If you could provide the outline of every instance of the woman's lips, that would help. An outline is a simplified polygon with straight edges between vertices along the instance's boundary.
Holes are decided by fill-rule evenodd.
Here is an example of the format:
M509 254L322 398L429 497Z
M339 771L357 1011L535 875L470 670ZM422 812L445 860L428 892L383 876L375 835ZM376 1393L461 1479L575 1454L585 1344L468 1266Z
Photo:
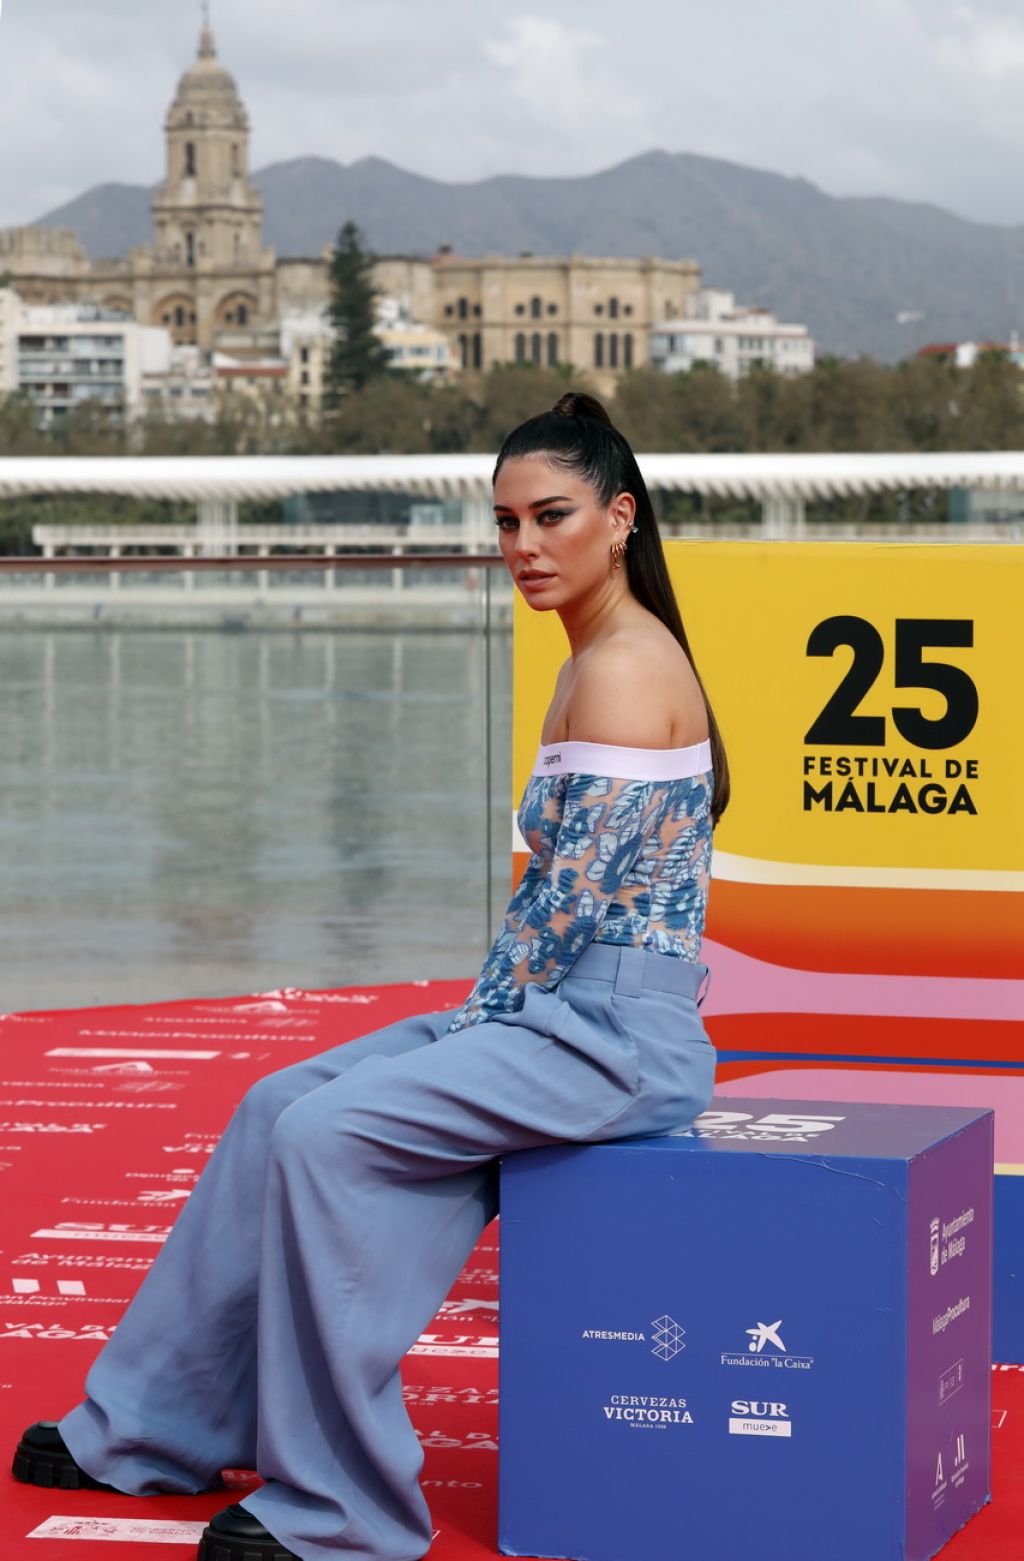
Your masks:
M525 574L519 575L519 583L524 588L538 587L547 583L553 576L549 574L537 572Z

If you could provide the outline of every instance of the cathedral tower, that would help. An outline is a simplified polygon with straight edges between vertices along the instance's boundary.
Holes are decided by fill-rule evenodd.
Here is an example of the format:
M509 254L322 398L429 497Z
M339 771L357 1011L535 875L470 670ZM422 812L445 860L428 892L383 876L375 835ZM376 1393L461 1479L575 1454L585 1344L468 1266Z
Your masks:
M219 62L208 14L204 14L196 61L182 75L165 123L167 166L165 179L155 192L152 206L155 232L152 267L156 291L150 317L154 323L167 325L178 342L196 342L209 349L217 332L250 329L273 314L273 255L262 247L262 197L248 176L250 122L233 77Z

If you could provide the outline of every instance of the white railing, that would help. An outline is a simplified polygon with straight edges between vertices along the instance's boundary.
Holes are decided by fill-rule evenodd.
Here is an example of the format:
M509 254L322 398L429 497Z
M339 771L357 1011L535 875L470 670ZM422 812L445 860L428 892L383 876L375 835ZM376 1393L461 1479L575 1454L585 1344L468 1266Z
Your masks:
M340 548L349 549L388 547L396 549L417 548L460 548L467 544L462 526L437 526L400 529L370 522L359 524L272 526L235 526L230 537L237 548L318 549L331 553ZM135 526L82 524L68 526L43 524L32 527L33 542L44 550L71 547L78 549L155 547L187 550L195 547L199 536L195 524Z
M268 499L318 491L390 491L482 501L489 498L494 455L446 455L179 457L0 457L0 496L65 492L100 492L183 500ZM873 454L728 454L720 455L642 454L637 459L651 488L763 501L773 499L793 502L914 489L947 490L958 487L1024 491L1024 451Z

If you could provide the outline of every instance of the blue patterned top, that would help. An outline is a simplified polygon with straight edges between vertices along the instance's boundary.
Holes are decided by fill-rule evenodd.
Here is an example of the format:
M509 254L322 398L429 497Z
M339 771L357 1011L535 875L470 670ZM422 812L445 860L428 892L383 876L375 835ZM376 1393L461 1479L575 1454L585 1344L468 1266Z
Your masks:
M472 991L445 1031L451 1033L522 1007L527 984L553 989L591 941L630 945L694 961L699 958L709 888L712 839L710 805L713 783L708 741L687 748L650 750L576 742L542 745L517 813L519 828L532 854Z

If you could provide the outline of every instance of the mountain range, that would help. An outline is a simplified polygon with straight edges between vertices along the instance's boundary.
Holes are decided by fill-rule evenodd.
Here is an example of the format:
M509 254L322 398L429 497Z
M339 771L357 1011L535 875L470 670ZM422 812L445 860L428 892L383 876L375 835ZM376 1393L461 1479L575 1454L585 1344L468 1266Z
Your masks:
M471 183L448 183L419 175L372 156L347 165L312 156L269 165L252 176L264 196L264 238L281 256L318 255L346 219L355 220L375 253L431 255L444 243L462 255L535 253L692 258L700 263L705 284L730 289L741 303L766 305L784 320L807 324L821 352L899 359L927 342L967 339L1005 341L1024 319L1024 227L977 223L933 205L879 197L833 197L807 181L695 154L651 151L590 176L555 178L498 176ZM72 227L92 257L113 256L152 239L149 187L106 183L39 218L39 224Z

